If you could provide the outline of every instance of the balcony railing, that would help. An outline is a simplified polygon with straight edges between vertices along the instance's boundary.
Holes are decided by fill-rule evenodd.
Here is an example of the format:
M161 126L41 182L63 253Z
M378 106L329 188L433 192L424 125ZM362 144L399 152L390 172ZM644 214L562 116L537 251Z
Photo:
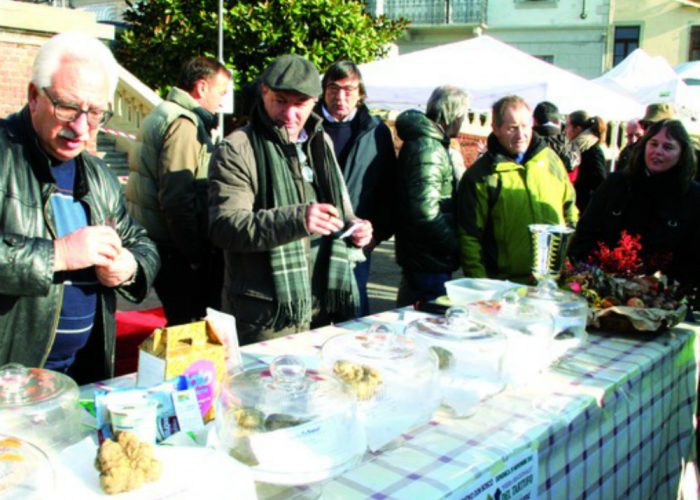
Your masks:
M403 17L415 24L478 24L486 22L487 0L368 0L367 5L368 11L374 15L384 14L391 18Z

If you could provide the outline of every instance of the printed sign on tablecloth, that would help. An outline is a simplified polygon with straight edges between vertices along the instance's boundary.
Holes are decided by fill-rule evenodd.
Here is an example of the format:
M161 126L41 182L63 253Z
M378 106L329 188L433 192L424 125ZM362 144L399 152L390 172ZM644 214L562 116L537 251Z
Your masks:
M538 480L537 473L538 457L536 449L527 448L513 455L505 462L504 467L493 467L489 473L484 475L484 479L476 484L463 498L467 500L533 500L538 498Z

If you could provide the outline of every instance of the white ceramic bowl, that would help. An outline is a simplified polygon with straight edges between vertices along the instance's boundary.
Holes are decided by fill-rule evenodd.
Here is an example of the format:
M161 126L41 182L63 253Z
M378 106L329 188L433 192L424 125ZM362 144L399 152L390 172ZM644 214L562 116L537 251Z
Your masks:
M459 279L447 281L445 285L448 296L453 305L465 305L473 302L496 299L502 294L511 289L518 287L522 285L507 281L482 278L481 279L471 278L463 278Z

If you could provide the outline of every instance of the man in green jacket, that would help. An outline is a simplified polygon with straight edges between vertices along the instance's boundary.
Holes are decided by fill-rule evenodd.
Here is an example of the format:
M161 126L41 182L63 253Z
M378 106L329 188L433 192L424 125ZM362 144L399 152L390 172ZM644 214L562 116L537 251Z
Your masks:
M223 310L234 313L241 345L305 330L310 327L356 316L358 293L353 271L353 253L369 243L372 236L371 223L356 218L329 139L324 133L320 118L311 112L321 91L320 76L312 63L298 55L285 55L273 61L261 75L260 94L252 110L250 124L226 137L213 156L210 171L209 193L210 235L213 243L225 250L225 268Z
M153 285L163 306L169 325L188 323L205 317L206 307L220 308L223 267L223 261L220 250L212 248L208 240L207 207L207 182L209 161L213 148L211 132L217 125L217 112L227 91L231 76L230 72L215 59L199 56L183 63L177 87L173 87L165 100L148 115L139 134L137 145L131 156L130 173L126 191L129 213L146 228L148 234L156 243L163 265Z
M69 374L80 384L113 376L116 330L114 314L116 307L115 291L134 302L145 297L158 269L159 259L154 245L143 228L128 217L117 179L100 160L85 151L89 143L94 142L98 130L111 116L110 105L117 82L117 65L111 53L100 41L85 35L70 33L55 36L40 48L35 59L28 91L29 101L24 109L0 122L0 366L10 362L17 362L29 367L43 367Z
M574 191L562 162L554 151L547 147L545 142L532 132L532 113L528 104L519 96L507 96L496 102L492 110L492 132L487 141L487 152L470 167L461 180L457 195L457 218L463 271L466 277L505 279L526 283L530 280L532 261L532 245L528 225L533 224L565 224L574 227L578 218Z

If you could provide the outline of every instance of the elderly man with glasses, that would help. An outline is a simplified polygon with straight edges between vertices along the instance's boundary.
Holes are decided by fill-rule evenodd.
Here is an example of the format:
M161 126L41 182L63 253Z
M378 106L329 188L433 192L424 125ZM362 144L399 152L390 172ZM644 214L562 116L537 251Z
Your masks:
M0 304L0 363L17 362L29 367L43 367L66 373L81 384L111 376L114 368L116 291L129 300L138 301L145 297L159 266L157 251L143 229L127 215L118 181L99 160L85 151L94 140L99 129L111 116L110 103L116 84L116 62L108 49L96 39L80 34L62 34L54 37L40 48L35 59L28 91L28 105L18 113L0 121Z

